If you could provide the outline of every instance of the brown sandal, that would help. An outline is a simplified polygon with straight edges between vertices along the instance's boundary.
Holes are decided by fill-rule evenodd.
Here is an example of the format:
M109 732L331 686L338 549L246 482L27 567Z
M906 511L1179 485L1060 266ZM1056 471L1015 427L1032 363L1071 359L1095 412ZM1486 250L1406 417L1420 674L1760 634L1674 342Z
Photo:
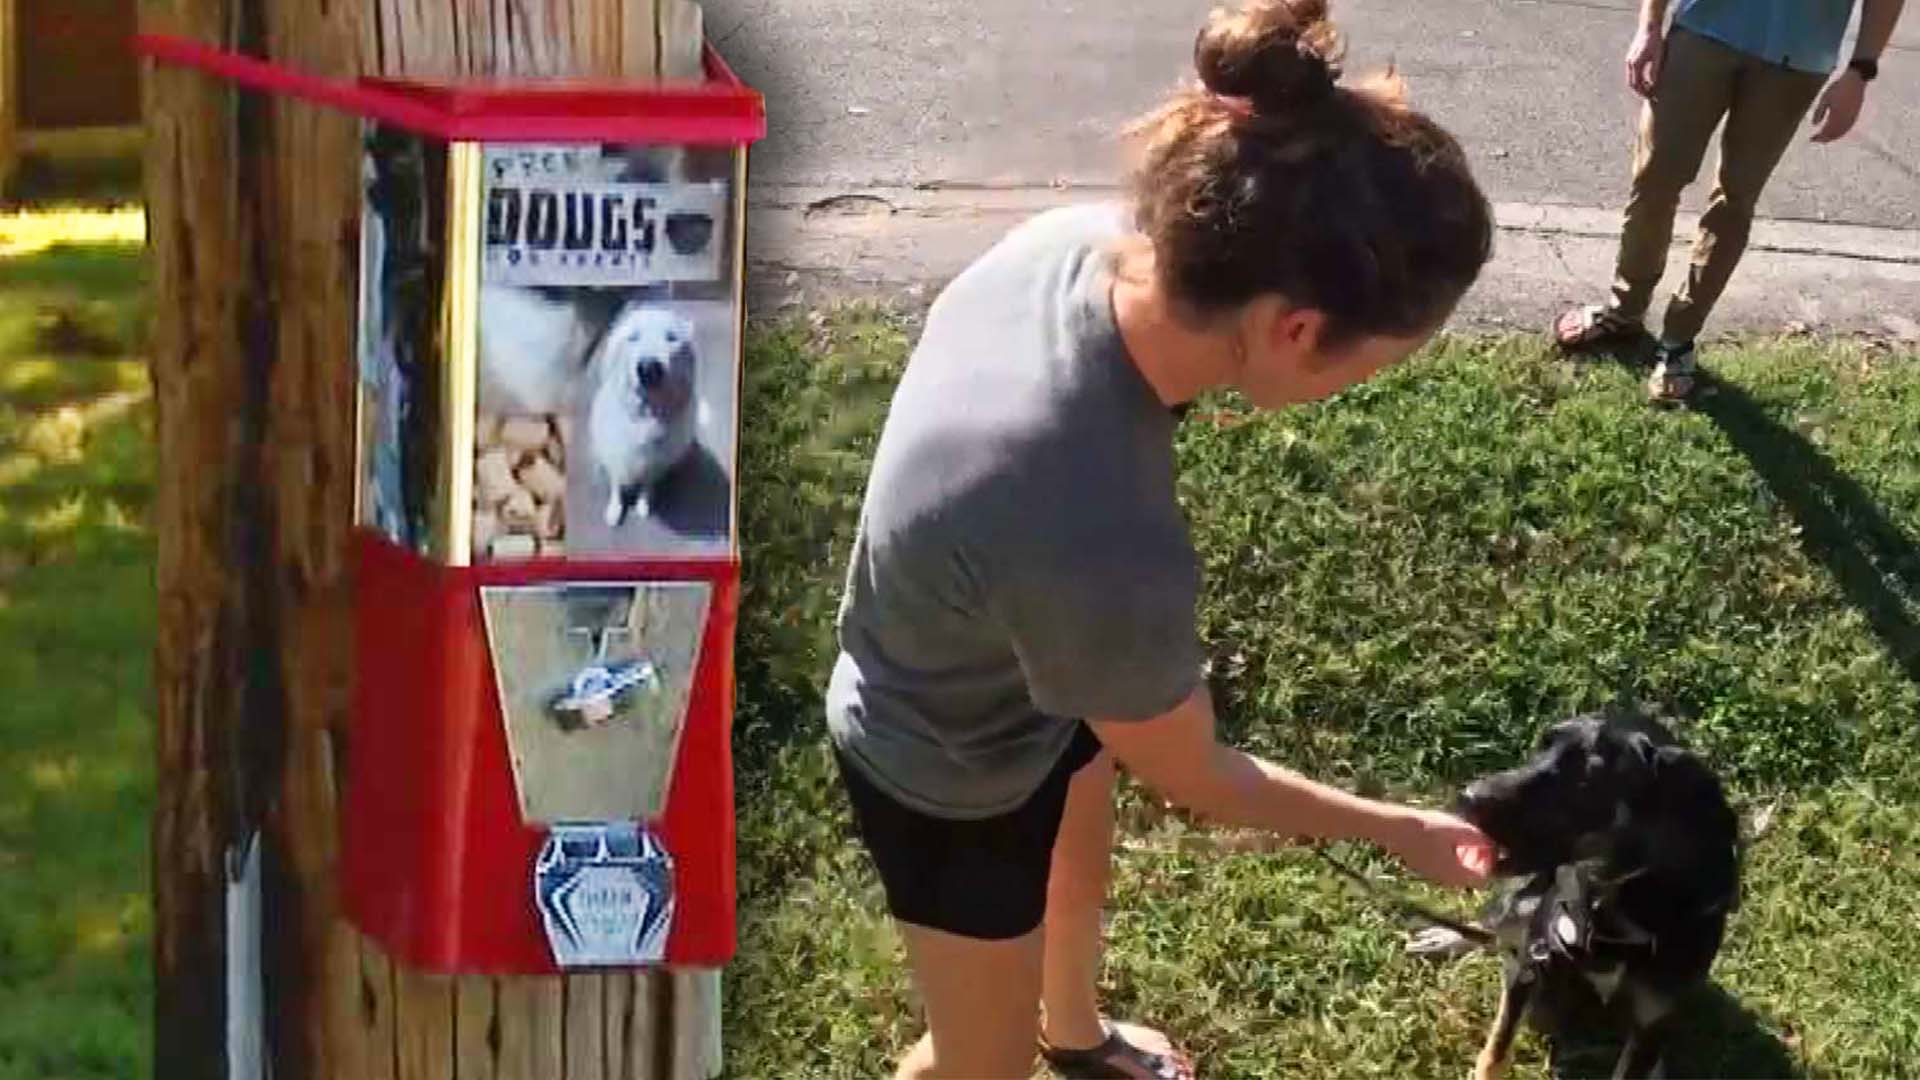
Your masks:
M1695 347L1691 342L1681 346L1659 345L1656 350L1654 368L1648 379L1647 390L1650 402L1661 405L1676 405L1687 401L1696 389L1698 378Z
M1042 1039L1039 1052L1054 1075L1071 1080L1193 1080L1195 1074L1190 1062L1180 1055L1161 1055L1144 1050L1128 1042L1114 1025L1102 1023L1108 1037L1101 1043L1089 1049L1062 1049L1050 1046Z
M1616 309L1600 305L1587 305L1563 312L1554 322L1551 332L1555 342L1562 350L1571 352L1589 349L1624 340L1644 332L1641 324L1622 315Z

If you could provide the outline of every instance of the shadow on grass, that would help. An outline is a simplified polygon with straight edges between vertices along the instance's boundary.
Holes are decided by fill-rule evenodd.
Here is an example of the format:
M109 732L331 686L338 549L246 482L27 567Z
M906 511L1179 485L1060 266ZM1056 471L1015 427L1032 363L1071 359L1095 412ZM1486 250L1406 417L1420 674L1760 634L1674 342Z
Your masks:
M106 207L138 202L144 194L141 156L135 150L100 155L75 161L56 161L30 155L21 158L17 171L0 202L0 207L18 209L51 204Z
M1802 435L1779 422L1745 390L1702 367L1694 395L1686 407L1711 419L1750 463L1800 529L1799 540L1808 557L1827 569L1851 605L1862 613L1900 670L1920 687L1920 626L1909 613L1907 601L1920 598L1920 548L1883 510L1873 496ZM1651 338L1642 338L1595 355L1644 375L1650 368Z
M1806 1064L1774 1033L1774 1026L1718 985L1710 985L1689 998L1675 1017L1665 1056L1665 1075L1676 1077L1738 1077L1759 1080L1785 1080L1807 1076ZM1569 1040L1554 1043L1549 1071L1556 1080L1576 1080L1612 1076L1622 1044L1615 1040Z
M1748 459L1801 528L1800 541L1810 557L1827 568L1851 603L1865 616L1899 668L1915 684L1920 686L1920 627L1909 614L1905 600L1920 593L1920 547L1887 516L1870 494L1802 436L1779 423L1739 386L1708 376L1694 409L1711 418Z

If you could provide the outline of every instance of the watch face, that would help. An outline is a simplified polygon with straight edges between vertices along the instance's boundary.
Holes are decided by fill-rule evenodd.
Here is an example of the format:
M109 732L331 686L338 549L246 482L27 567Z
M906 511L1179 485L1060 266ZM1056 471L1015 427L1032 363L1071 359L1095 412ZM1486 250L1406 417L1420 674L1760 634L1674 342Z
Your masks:
M1877 61L1866 59L1856 59L1850 62L1849 67L1859 73L1864 81L1871 81L1878 76Z

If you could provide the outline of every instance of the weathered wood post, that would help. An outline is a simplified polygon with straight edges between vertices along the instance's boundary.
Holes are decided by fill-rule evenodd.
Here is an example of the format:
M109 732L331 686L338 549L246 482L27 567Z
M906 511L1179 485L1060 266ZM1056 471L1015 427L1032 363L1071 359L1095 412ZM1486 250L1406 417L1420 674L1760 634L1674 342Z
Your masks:
M353 677L348 540L354 496L354 336L360 204L358 122L308 105L247 94L189 72L148 67L144 93L159 478L156 506L160 630L156 659L159 788L153 830L155 881L156 1075L172 1077L493 1078L707 1077L717 1071L717 979L705 974L573 975L549 978L436 978L398 968L340 918L336 896L338 794ZM650 77L698 70L699 8L681 0L144 0L142 31L177 35L328 75Z
M18 94L16 51L16 0L0 0L0 195L4 195L11 180L17 154Z

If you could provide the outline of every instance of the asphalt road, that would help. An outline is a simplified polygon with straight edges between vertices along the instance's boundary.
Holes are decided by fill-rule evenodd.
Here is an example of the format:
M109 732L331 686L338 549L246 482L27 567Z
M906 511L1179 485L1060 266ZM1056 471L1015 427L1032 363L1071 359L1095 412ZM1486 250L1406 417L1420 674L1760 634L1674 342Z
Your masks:
M817 187L1098 185L1118 179L1115 131L1188 73L1192 38L1210 5L1192 0L914 0L889 5L863 0L704 0L708 36L743 76L768 95L772 133L752 159L757 183ZM1633 25L1635 0L1335 0L1334 15L1349 36L1349 72L1362 73L1392 62L1408 80L1415 102L1447 124L1466 144L1493 199L1503 202L1610 208L1622 199L1636 101L1623 86L1620 60ZM1861 129L1837 146L1797 145L1776 175L1761 209L1764 216L1909 229L1920 227L1920 2L1908 10L1871 92ZM1689 206L1703 203L1705 183L1693 190Z

